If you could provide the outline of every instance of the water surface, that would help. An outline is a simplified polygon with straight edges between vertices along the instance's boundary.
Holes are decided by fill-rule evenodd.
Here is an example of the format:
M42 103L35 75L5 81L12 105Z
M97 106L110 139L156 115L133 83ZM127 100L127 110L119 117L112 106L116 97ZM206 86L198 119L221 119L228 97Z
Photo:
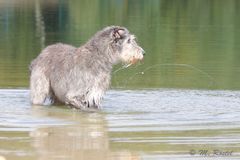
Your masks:
M101 160L110 159L198 159L234 159L240 158L240 120L239 116L240 108L240 92L236 91L209 91L187 90L159 89L161 90L143 90L139 91L113 90L109 91L106 97L103 106L105 108L98 112L81 112L69 109L65 107L47 106L31 106L29 103L29 90L1 90L0 119L0 154L8 159L97 159ZM223 152L231 152L231 155L214 155L214 150L219 150ZM200 155L201 150L209 150L209 155ZM194 155L189 154L193 151Z

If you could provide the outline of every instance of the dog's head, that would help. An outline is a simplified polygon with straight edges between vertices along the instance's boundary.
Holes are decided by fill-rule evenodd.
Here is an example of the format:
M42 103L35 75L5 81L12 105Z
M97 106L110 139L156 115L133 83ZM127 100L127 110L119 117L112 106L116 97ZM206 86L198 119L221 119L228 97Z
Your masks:
M135 36L129 32L126 28L117 26L113 26L112 28L111 26L111 35L112 45L115 51L117 51L118 54L120 59L123 63L130 64L134 64L139 61L144 59L143 58L144 54L144 50L137 44Z

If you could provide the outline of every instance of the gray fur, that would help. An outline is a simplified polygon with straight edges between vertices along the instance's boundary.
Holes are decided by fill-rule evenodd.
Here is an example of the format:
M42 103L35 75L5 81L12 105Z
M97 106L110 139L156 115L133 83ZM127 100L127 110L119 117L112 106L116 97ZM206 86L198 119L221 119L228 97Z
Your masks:
M31 100L32 104L43 105L48 97L54 103L64 103L79 109L85 109L89 107L98 108L100 107L100 103L105 91L106 91L110 84L111 73L113 65L120 62L129 63L135 63L134 61L143 59L143 52L142 48L138 46L133 37L126 28L117 26L109 26L98 32L85 44L78 48L65 44L60 43L48 46L43 50L37 58L33 60L30 66L31 75L30 80L30 84Z

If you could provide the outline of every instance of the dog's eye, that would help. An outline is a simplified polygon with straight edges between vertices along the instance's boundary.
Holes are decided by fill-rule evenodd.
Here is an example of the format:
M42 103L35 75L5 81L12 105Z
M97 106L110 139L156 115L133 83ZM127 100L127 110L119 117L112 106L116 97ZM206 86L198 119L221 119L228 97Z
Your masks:
M131 39L129 39L128 38L127 43L131 43Z

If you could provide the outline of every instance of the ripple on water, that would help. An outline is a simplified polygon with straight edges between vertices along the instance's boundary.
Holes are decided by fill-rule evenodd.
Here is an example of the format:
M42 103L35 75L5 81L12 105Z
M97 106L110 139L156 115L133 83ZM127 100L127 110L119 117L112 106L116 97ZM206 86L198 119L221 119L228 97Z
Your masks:
M234 128L239 126L240 119L239 115L240 111L240 92L236 91L216 91L194 90L184 90L162 89L163 90L137 91L110 91L107 96L105 102L104 107L107 113L112 113L107 115L111 127L119 127L121 130L125 128L132 130L142 128L140 129L148 128L164 130L180 130L203 129Z
M88 147L93 143L93 147L105 145L108 150L116 150L120 152L113 153L119 156L120 153L124 155L122 151L136 152L140 157L148 159L155 159L194 158L189 155L189 151L193 149L197 151L207 148L212 150L217 149L224 149L233 150L235 155L230 158L235 158L239 156L240 140L240 119L239 115L240 111L240 91L219 91L162 89L156 90L111 90L106 94L102 111L94 113L84 113L75 111L62 107L51 107L47 106L43 107L37 106L32 108L29 102L29 90L0 90L0 141L7 145L0 152L7 155L11 153L15 154L15 150L9 150L8 148L13 142L26 146L29 142L33 143L38 150L51 153L59 153L51 148L55 146L55 141L61 140L58 147L73 146L67 149L72 152L79 143ZM20 146L16 154L33 154L31 151L23 150ZM47 148L43 142L45 142L52 147ZM69 139L66 142L63 137ZM30 141L33 137L33 142ZM53 142L53 144L48 143Z
M160 90L143 90L139 91L121 90L112 90L107 93L103 106L103 112L106 113L106 117L109 122L110 127L116 128L115 127L140 130L138 127L146 128L159 129L187 130L188 129L203 129L230 128L239 126L240 118L239 114L240 112L240 91L216 91L194 90L184 90L162 89ZM15 125L21 127L32 127L40 125L47 125L57 123L63 124L62 120L43 118L38 118L34 115L29 102L29 90L20 90L2 89L0 96L1 101L0 108L1 115L0 116L0 125L9 127ZM61 112L61 108L57 110ZM51 110L51 107L46 107Z

